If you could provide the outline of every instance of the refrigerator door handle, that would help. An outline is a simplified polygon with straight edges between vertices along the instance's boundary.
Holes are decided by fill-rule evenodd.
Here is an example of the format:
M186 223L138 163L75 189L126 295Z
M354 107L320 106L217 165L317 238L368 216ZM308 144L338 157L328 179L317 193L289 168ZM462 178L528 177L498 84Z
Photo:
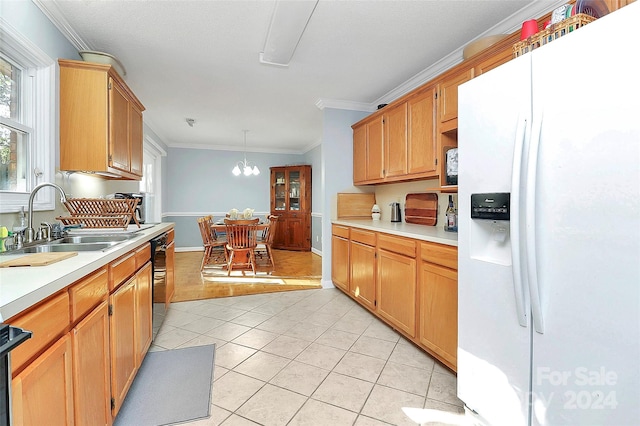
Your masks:
M540 289L537 273L536 230L536 189L537 167L543 118L541 113L539 122L533 121L532 134L529 152L527 170L527 187L525 207L525 218L527 262L527 268L533 323L535 331L544 335L544 325L541 302Z
M525 146L525 142L527 125L527 120L519 118L516 130L515 143L512 168L512 176L510 202L510 225L512 268L515 301L516 305L516 312L519 324L524 327L527 327L527 317L525 307L525 294L523 286L523 276L521 260L521 254L522 248L520 234L520 211L521 181L523 150Z

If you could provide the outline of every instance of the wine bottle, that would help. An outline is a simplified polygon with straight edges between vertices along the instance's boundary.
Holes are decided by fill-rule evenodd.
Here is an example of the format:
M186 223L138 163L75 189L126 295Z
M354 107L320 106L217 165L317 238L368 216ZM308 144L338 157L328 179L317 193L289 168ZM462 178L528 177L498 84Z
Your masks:
M457 232L457 211L453 201L453 196L449 194L449 203L445 214L446 218L446 222L444 227L445 231L453 232Z

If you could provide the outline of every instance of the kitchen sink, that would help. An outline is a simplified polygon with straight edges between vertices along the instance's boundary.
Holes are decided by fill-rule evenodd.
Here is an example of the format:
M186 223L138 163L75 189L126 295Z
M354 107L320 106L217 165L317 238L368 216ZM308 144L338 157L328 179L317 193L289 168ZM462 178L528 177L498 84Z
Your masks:
M118 234L95 234L93 235L77 235L69 236L51 241L34 244L15 250L5 252L1 254L39 253L48 252L70 252L102 251L135 237L135 234L128 234L124 235Z
M101 242L97 243L50 243L21 248L11 252L11 254L28 253L57 252L93 251L99 251L104 250L118 243L116 242Z
M82 236L71 236L65 237L59 240L55 240L55 244L64 244L91 243L105 243L120 242L125 241L135 236L133 235L84 235Z

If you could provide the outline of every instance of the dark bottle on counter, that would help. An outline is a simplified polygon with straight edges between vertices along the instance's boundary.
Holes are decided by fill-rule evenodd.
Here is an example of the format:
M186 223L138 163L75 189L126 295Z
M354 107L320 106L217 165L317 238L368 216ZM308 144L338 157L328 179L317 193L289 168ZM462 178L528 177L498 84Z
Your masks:
M446 218L446 222L444 227L445 231L453 232L457 232L457 222L458 220L457 215L457 211L453 201L453 196L449 194L449 202L448 207L445 214Z

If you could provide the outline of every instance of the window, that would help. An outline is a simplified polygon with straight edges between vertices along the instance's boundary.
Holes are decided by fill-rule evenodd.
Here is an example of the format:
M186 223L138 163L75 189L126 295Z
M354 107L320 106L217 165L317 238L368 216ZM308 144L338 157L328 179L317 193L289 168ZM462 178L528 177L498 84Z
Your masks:
M0 19L0 97L0 213L14 212L27 205L30 192L38 183L54 181L55 132L56 115L55 90L56 66L55 61ZM55 206L55 193L51 191L39 191L34 203L34 210L52 210Z
M28 140L33 131L30 127L25 127L21 122L22 116L20 108L20 97L24 91L21 85L22 70L1 55L0 56L0 186L0 190L9 191L26 192L27 185L26 178L29 153Z

